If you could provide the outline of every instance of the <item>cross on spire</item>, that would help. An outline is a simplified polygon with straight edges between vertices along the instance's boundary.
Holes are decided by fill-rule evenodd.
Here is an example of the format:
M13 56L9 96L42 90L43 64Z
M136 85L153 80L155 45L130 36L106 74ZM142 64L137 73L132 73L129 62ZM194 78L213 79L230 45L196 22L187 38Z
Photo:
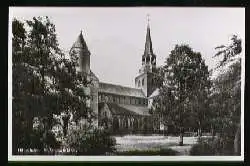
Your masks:
M149 27L150 20L150 16L151 15L147 14L147 23Z
M149 18L149 14L147 14L147 23L148 21L147 28L146 39L145 46L144 55L148 55L153 54L152 43L150 33L150 28L149 23L150 19Z

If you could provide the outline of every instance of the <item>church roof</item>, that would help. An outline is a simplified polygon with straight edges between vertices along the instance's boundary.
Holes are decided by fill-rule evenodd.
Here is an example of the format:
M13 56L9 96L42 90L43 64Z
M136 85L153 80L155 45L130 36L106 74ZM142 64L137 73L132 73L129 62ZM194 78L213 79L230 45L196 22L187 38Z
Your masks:
M72 46L72 48L79 48L83 49L88 52L89 52L87 45L83 37L82 31L81 31L77 39Z
M108 83L104 83L100 82L99 85L99 92L113 94L125 96L130 96L142 98L146 98L146 97L143 92L142 89L132 88L119 85L116 85Z
M90 70L90 73L91 77L95 79L95 80L99 80L97 76L91 71L93 70Z
M126 105L114 103L105 103L101 102L103 103L99 103L99 111L100 109L101 108L105 106L103 105L107 104L108 107L111 112L112 115L116 115L131 116L146 116L151 115L148 112L148 111L147 107L138 106L132 105Z
M149 112L149 108L148 110L147 106L130 105L126 104L118 104L119 106L127 110L129 110L139 115L143 115L147 116L150 115Z

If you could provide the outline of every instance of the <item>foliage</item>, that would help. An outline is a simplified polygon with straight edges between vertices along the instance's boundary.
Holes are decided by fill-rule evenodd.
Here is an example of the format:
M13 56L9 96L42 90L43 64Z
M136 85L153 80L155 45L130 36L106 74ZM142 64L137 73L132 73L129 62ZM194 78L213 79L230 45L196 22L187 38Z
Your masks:
M83 74L76 71L77 62L70 59L66 59L59 46L55 30L55 25L50 21L48 17L35 17L31 20L27 20L26 24L14 19L12 23L12 29L13 39L12 37L13 61L13 151L15 154L18 148L24 148L24 149L32 147L39 148L41 153L47 148L56 148L59 143L56 140L52 131L53 126L59 123L55 120L54 115L62 116L63 124L63 131L66 136L70 115L73 115L73 121L77 122L82 118L87 118L89 122L93 122L94 116L87 103L90 98L85 92L85 87L90 83ZM39 119L40 126L34 132L33 121L35 117Z
M55 102L55 95L49 90L53 89L53 84L50 83L51 78L53 80L52 70L54 61L53 57L56 55L61 55L56 38L55 29L54 25L49 22L48 18L43 19L39 17L40 18L35 18L31 21L27 21L27 31L24 27L24 23L14 19L12 23L13 35L12 42L13 76L13 133L14 137L17 136L17 138L13 139L13 152L15 153L18 147L23 148L29 148L32 140L31 134L33 131L33 117L41 117L44 124L43 133L42 137L45 141L44 147L41 147L41 152L47 145L48 147L47 140L51 140L50 129L53 124L53 113L57 113L57 109L52 108ZM20 144L20 139L25 144Z
M211 140L207 140L201 139L198 143L193 145L190 150L189 153L190 155L199 156L211 156L216 155L216 147L214 146L212 141Z
M78 155L105 155L106 153L110 153L114 151L115 150L114 145L115 147L115 140L110 134L107 130L103 130L91 127L85 125L81 128L77 128L71 129L69 134L67 138L66 137L66 142L69 147L75 149Z
M176 45L174 50L172 50L165 64L161 70L162 84L160 87L160 95L154 99L153 108L158 111L161 116L164 120L167 125L173 125L178 128L181 134L185 133L184 132L184 126L192 127L197 126L201 129L204 125L204 122L206 122L206 116L208 101L208 97L209 91L211 84L210 84L208 68L205 64L204 60L201 58L201 54L193 51L188 45Z
M219 51L214 55L214 57L223 56L223 59L222 59L217 67L217 68L221 67L234 60L235 56L240 54L242 51L242 41L237 35L233 35L231 38L231 42L230 44L226 46L226 45L217 46L215 49Z
M216 68L221 68L233 61L226 69L225 73L220 73L213 81L213 92L210 98L211 107L213 111L214 116L213 121L216 131L220 133L220 138L218 142L218 147L220 147L220 154L233 154L233 151L239 155L240 141L240 126L241 104L241 62L240 55L242 48L241 43L241 39L233 34L232 40L231 38L232 42L229 46L224 46L216 47L216 49L221 48L222 50L218 52L215 56L223 56L223 58L220 62L220 65ZM234 145L239 144L235 148Z

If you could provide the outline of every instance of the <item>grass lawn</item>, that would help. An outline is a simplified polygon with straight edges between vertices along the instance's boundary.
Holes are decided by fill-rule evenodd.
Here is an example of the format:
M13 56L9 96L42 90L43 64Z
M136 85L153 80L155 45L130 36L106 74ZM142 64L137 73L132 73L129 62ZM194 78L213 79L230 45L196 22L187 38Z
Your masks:
M197 137L184 137L183 142L184 142L184 146L178 146L179 138L179 137L168 136L156 135L147 136L139 135L128 135L124 136L116 136L115 138L117 143L116 147L118 155L121 154L125 154L124 155L128 154L133 155L138 155L146 153L152 153L152 155L157 155L157 151L158 152L162 155L166 154L167 155L173 155L175 154L171 152L169 152L169 149L178 152L176 155L189 155L189 151L192 145L196 143L197 141Z

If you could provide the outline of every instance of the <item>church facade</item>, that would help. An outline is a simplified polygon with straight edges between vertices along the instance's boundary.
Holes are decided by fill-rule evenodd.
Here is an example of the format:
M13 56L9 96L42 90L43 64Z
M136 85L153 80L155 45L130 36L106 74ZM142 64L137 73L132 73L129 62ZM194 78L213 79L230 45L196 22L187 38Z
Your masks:
M88 75L92 82L91 86L88 88L88 92L91 96L90 106L93 111L98 115L98 120L97 124L99 127L103 127L107 128L111 130L115 133L133 133L150 132L159 129L159 125L154 125L152 117L150 113L150 103L157 94L158 90L155 83L154 78L156 71L156 56L153 52L153 50L149 25L147 25L146 39L144 52L142 55L142 62L141 67L139 70L138 75L135 79L135 87L129 87L107 83L99 81L98 77L91 71L90 66L91 53L88 49L87 45L81 32L76 41L71 48L70 53L75 52L79 58L79 65L78 70Z

